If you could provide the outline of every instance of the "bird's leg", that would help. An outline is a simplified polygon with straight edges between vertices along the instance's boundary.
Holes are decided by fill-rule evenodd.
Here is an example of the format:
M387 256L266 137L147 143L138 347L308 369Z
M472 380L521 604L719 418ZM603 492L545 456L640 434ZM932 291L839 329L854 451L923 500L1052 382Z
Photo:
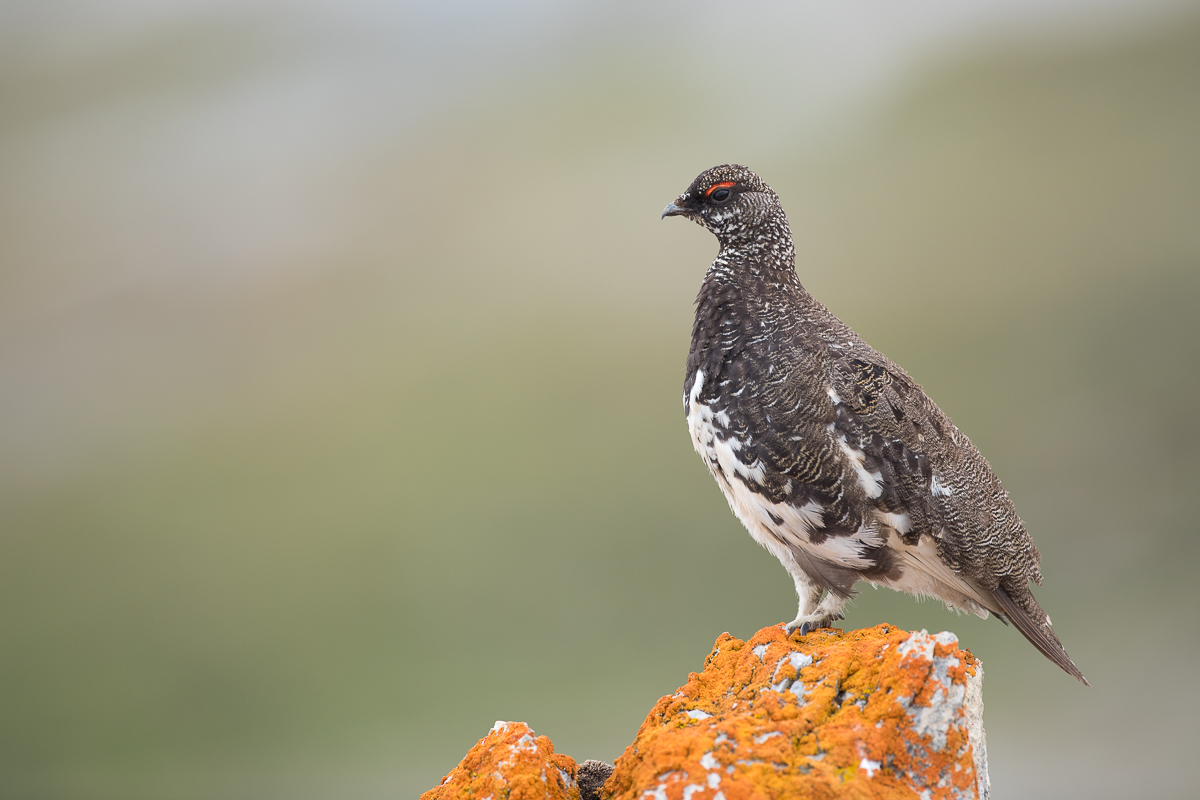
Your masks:
M818 606L823 590L821 586L810 580L806 574L798 569L792 575L799 601L796 619L784 626L785 634L790 636L796 629L809 619Z
M801 595L797 618L785 626L785 633L789 636L798 629L802 636L814 630L830 626L832 622L845 618L840 613L847 599L832 592L826 593L824 599L817 603L822 591L821 587L806 581L802 591L800 578L796 578L797 591Z

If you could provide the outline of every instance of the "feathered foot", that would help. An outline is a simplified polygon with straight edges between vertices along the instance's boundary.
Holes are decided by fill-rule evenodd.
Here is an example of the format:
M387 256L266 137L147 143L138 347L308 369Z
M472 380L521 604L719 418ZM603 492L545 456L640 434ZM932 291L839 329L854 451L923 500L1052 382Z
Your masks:
M790 636L798 629L802 637L810 632L823 628L832 627L833 622L844 619L841 613L830 615L810 615L803 617L799 617L791 622L784 625L785 634Z

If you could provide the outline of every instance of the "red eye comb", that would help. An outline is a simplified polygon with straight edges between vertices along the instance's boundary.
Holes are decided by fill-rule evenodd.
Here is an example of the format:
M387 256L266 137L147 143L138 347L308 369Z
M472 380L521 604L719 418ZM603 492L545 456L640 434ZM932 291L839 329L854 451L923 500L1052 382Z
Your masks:
M722 182L715 184L705 191L704 196L707 197L711 195L715 191L720 188L728 188L736 185L736 181L729 181L725 182Z

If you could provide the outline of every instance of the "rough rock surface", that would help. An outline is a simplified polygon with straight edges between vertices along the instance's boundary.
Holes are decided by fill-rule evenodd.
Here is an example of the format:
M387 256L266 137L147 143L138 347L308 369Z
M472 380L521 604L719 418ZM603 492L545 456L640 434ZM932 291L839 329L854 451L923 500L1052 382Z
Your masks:
M536 735L525 723L497 721L491 731L471 749L455 769L446 776L440 785L424 793L420 800L459 800L491 798L495 800L578 800L579 792L575 780L577 765L571 757L555 753L548 737Z
M605 788L613 800L633 800L649 793L657 800L740 800L793 797L919 798L987 798L986 752L982 724L982 667L969 652L958 649L954 634L909 633L882 625L848 633L826 629L788 640L778 626L761 630L748 643L726 634L719 637L702 673L692 673L685 687L658 702L623 755Z
M954 634L909 633L887 625L845 633L828 629L788 639L779 625L761 630L748 643L723 633L706 660L703 672L690 674L686 685L657 703L597 794L606 800L780 800L787 798L987 798L989 786L982 716L982 667L974 656L958 647ZM535 736L523 723L499 723L424 800L580 798L576 777L593 794L591 771L578 774L574 760L554 753L548 738ZM606 765L586 761L592 771Z

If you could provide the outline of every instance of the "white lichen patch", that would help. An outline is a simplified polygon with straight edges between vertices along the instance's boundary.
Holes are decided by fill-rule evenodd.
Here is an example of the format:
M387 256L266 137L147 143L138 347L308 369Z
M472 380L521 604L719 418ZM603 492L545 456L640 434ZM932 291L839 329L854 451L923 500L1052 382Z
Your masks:
M641 796L643 798L652 798L655 800L668 800L666 790L666 783L660 783L653 789L644 790Z
M772 691L781 692L793 687L793 693L802 696L802 694L795 691L793 684L800 684L802 689L803 685L799 678L800 669L813 664L813 658L808 654L797 652L792 652L780 660L773 671L770 686ZM790 664L794 670L795 678L786 677L779 679L779 672L785 664Z
M952 646L957 644L957 637L948 631L932 636L923 630L910 635L901 645L899 651L905 659L916 658L926 661L931 667L928 680L936 686L928 705L915 706L912 698L900 698L899 702L911 719L913 731L919 735L929 737L932 748L939 751L945 750L948 732L951 726L961 724L966 688L964 684L954 682L949 675L950 670L960 665L959 659L953 655L935 656L935 645Z
M958 639L954 634L946 631L930 636L925 629L910 635L897 649L904 660L914 659L926 662L929 666L927 682L935 686L927 705L915 705L913 697L899 697L898 701L910 719L913 732L928 738L931 749L942 752L946 747L951 726L965 730L975 765L978 797L987 798L990 793L990 781L987 770L986 743L982 720L983 709L982 696L983 671L981 665L977 665L974 674L967 673L963 682L956 682L949 673L960 666L960 659L954 655L936 656L935 651L939 648L957 647Z

